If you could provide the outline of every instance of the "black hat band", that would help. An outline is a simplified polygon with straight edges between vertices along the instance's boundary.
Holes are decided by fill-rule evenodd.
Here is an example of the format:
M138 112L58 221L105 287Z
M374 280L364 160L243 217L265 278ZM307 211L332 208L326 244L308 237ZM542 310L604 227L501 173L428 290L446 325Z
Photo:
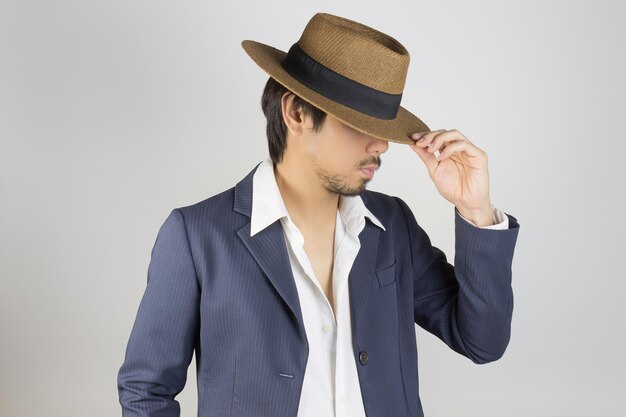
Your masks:
M332 100L358 111L377 118L388 120L396 118L400 104L402 94L390 94L372 88L344 76L326 67L308 55L295 42L290 49L280 64L288 73L300 82L318 93Z

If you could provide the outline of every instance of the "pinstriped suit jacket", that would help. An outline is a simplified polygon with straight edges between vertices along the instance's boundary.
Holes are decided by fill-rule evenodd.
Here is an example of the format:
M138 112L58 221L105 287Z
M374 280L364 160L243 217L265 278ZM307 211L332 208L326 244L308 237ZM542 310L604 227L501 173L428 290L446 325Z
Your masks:
M231 189L189 206L173 209L159 230L151 255L146 289L141 300L117 380L120 403L125 417L179 417L180 409L175 397L183 388L192 355L196 354L199 417L296 417L308 351L308 345L296 288L279 220L251 238L252 178L256 167ZM424 415L418 392L417 355L414 322L435 335L455 351L480 364L500 359L508 345L513 304L511 263L520 226L516 218L508 214L509 230L476 228L455 213L455 250L454 267L443 252L434 246L402 199L366 189L361 195L366 206L386 226L384 232L368 220L359 237L362 245L349 275L354 356L367 417L420 417Z

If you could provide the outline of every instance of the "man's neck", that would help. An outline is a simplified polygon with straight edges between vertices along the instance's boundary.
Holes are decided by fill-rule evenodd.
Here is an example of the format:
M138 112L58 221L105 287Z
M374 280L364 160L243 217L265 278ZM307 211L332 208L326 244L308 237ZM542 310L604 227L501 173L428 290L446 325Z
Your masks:
M283 159L280 164L274 165L274 175L286 208L292 220L300 230L321 231L334 230L339 200L339 195L331 192L322 187L314 172L307 171L294 161Z

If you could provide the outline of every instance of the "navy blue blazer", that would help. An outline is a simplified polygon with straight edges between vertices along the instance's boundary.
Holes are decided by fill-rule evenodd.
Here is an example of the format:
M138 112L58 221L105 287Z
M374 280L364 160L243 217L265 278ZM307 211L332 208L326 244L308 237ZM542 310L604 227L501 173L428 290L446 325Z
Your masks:
M280 220L250 238L253 168L236 186L192 205L173 209L158 231L148 268L147 285L140 303L117 380L120 403L125 417L153 416L179 416L180 408L175 396L183 389L192 355L196 354L198 417L296 417L309 348ZM511 263L519 229L517 219L509 214L509 230L475 228L455 213L455 266L447 262L446 255L432 244L403 199L366 189L361 195L365 204L386 228L385 232L368 220L359 236L361 247L349 275L354 358L367 417L422 417L423 411L419 396L415 323L440 338L449 347L478 364L500 359L509 343L513 304Z

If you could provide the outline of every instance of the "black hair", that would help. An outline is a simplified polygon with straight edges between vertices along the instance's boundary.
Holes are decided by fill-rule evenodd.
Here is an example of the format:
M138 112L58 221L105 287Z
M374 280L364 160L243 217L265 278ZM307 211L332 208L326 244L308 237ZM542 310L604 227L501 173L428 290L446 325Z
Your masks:
M326 117L326 113L297 95L269 76L264 89L261 100L261 106L264 114L267 120L266 132L270 157L274 164L279 163L282 159L286 145L286 126L283 119L281 103L282 96L287 92L294 95L293 105L300 107L302 112L312 118L313 124L313 129L317 132L322 125Z

